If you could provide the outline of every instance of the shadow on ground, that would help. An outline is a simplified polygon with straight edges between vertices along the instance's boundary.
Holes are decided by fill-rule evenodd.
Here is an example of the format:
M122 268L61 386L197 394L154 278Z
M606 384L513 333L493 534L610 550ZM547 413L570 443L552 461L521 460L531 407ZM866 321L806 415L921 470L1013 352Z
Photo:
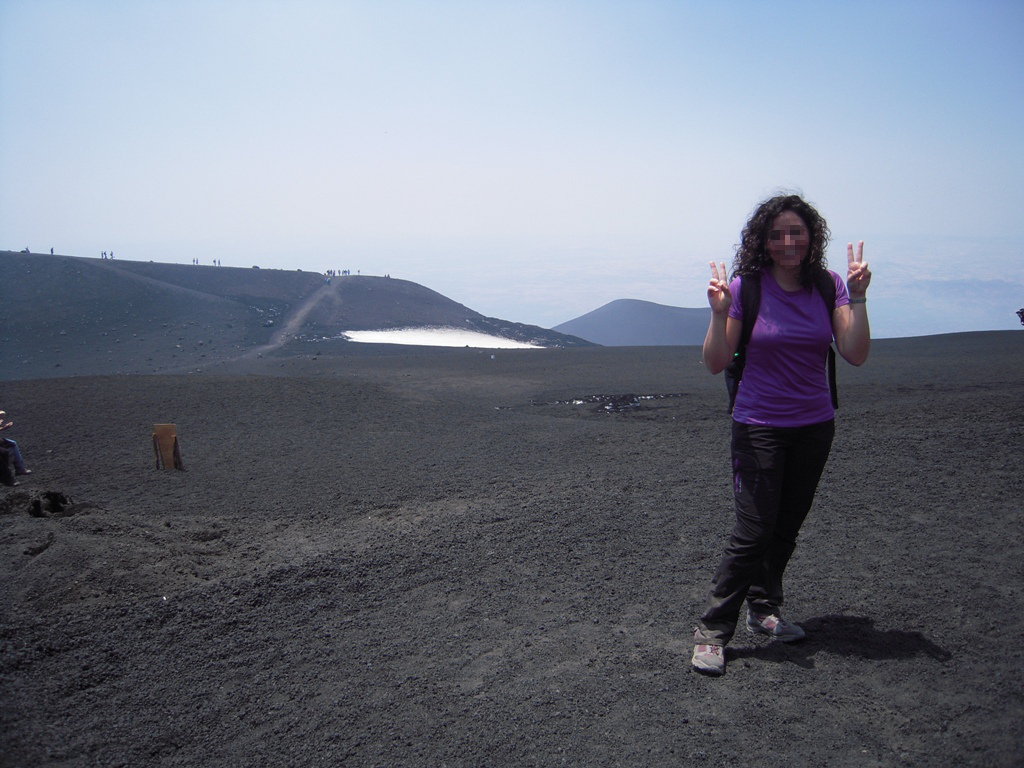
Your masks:
M799 643L787 644L776 642L743 648L730 649L730 659L756 658L763 661L794 664L807 669L814 668L814 656L820 652L836 655L874 660L897 660L925 656L946 663L953 655L918 632L898 630L880 630L874 627L874 620L866 617L842 615L828 615L802 621L801 625L807 633L807 639Z

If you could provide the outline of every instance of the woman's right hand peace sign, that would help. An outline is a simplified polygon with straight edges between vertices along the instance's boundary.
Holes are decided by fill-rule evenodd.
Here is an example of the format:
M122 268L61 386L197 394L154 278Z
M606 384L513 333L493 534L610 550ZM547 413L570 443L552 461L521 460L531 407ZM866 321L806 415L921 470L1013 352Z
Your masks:
M732 304L732 299L725 262L721 262L720 266L714 262L710 262L712 274L708 289L708 300L714 314L727 314Z

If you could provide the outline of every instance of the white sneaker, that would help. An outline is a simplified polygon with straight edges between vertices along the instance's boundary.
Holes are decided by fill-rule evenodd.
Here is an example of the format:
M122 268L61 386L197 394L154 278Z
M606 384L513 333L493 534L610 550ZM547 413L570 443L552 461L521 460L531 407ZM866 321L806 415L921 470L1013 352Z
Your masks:
M694 670L701 673L716 676L722 676L725 672L725 662L724 645L698 644L694 648L691 662Z
M764 634L784 642L794 642L804 639L806 635L803 629L797 625L787 621L775 614L760 616L748 610L746 623L748 630L751 634Z

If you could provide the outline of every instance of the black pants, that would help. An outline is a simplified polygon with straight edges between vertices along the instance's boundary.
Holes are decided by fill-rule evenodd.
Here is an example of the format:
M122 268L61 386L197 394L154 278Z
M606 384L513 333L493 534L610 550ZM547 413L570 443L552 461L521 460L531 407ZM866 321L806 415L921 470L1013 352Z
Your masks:
M695 632L695 642L724 645L733 637L744 600L758 614L777 613L783 604L782 576L796 545L799 531L809 511L830 450L835 429L833 420L809 426L786 428L754 426L733 422L732 451L736 521L729 543L714 577L706 609Z
M7 486L11 486L15 485L15 479L12 464L12 457L11 452L4 444L0 443L0 484Z

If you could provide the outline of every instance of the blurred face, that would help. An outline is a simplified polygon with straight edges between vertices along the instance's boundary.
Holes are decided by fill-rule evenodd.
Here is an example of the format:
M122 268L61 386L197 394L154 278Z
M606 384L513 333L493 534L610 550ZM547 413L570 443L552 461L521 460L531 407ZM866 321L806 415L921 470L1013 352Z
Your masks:
M808 227L799 215L791 211L785 211L774 219L768 236L767 249L769 256L777 266L788 268L798 267L808 254L810 242L810 235Z

